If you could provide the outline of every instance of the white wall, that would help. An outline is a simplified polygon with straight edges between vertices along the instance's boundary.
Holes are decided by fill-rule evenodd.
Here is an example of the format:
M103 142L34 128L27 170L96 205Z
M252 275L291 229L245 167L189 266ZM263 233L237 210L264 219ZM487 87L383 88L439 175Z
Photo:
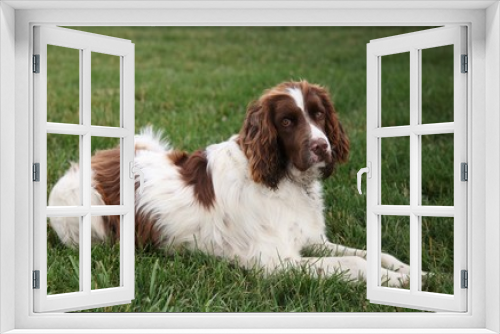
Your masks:
M0 55L0 273L0 290L2 294L0 298L0 333L14 328L14 301L15 297L14 290L15 283L14 278L14 240L15 214L14 192L15 186L15 165L14 134L15 123L14 102L15 88L14 84L15 56L15 11L9 6L4 3L0 3Z
M500 8L498 2L487 9L486 22L486 67L487 71L495 74L487 76L486 83L486 165L486 173L487 178L486 189L486 218L490 220L490 224L486 224L486 241L487 247L490 251L486 259L486 328L500 333L500 307L499 303L500 295L500 287L497 282L500 275L500 248L497 241L500 233L500 171L499 167L500 161L500 133L499 129L500 123L500 95L498 91L500 80L500 66L499 62L500 50ZM493 280L487 278L498 278Z

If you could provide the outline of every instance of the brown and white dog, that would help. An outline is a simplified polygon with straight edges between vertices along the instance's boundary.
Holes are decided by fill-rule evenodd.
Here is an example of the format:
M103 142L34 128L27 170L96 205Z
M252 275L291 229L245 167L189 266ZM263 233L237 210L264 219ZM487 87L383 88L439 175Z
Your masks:
M291 266L304 267L313 275L329 275L342 272L347 279L356 280L366 277L366 252L331 243L326 239L321 180L331 175L336 164L348 161L349 142L326 90L320 86L301 81L283 83L267 91L249 106L244 123L239 133L228 140L190 154L173 149L150 129L144 130L135 140L135 163L144 173L144 189L142 194L136 193L136 244L152 243L157 246L182 246L233 260L246 267L258 267L270 272ZM97 152L92 158L93 184L92 205L119 205L119 148ZM77 205L71 202L78 189L78 167L72 167L57 183L50 194L49 205ZM409 267L389 254L382 254L382 280L390 286L398 287L408 281ZM49 221L64 244L73 245L78 244L78 220L74 218L54 217ZM96 242L119 236L119 221L112 217L92 217L92 240ZM321 246L331 250L332 256L319 258L301 257L301 250L307 246Z

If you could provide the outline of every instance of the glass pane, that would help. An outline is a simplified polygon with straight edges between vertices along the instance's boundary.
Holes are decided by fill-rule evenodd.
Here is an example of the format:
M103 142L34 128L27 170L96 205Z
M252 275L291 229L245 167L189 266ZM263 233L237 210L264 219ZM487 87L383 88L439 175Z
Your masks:
M422 291L450 294L454 294L454 279L453 275L454 267L454 219L447 217L422 217L422 270L429 273L422 278Z
M410 265L410 216L381 216L381 252L389 254L395 257L406 264ZM388 266L390 268L382 268L382 275L387 274L388 270L396 269ZM388 280L381 279L381 286L388 286ZM404 289L409 289L409 285L408 282L401 287Z
M119 237L121 220L121 216L92 216L92 224L95 226L99 226L104 227L108 234L108 237L103 241L101 237L98 243L95 241L99 238L95 235L93 235L93 242L91 250L91 267L92 265L91 286L92 290L116 287L120 287L120 248Z
M120 57L100 53L92 52L91 57L91 125L120 127Z
M80 196L81 176L79 166L80 136L74 135L47 134L47 197L49 206L77 206L82 205Z
M438 135L431 135L421 136L422 181L422 205L454 206L454 134L440 134Z
M99 201L95 196L92 200L92 205L121 205L121 168L120 163L121 159L120 154L120 138L96 137L92 137L91 140L92 160L91 164L92 172L92 185L94 191L98 191L101 198Z
M381 138L381 204L386 205L410 205L410 137L395 137L393 138Z
M385 127L406 125L410 125L410 52L381 56L381 126Z
M422 112L422 123L453 122L454 118L454 73L453 69L454 63L453 58L454 54L453 45L445 46L421 50L421 78Z
M79 239L81 224L81 217L52 217L47 220L47 294L57 294L75 292L80 291L79 270Z
M79 66L80 50L51 45L47 45L47 121L50 122L80 124L79 102L79 82L80 68Z

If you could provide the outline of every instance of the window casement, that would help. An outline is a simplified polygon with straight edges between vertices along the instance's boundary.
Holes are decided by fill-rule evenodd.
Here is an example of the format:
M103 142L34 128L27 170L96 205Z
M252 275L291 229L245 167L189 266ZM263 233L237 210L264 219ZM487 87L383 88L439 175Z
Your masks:
M45 6L42 2L19 5L12 1L1 9L11 6L10 12L15 14L15 24L0 20L0 24L8 24L15 39L15 62L3 56L7 51L5 37L0 41L4 53L0 59L3 68L8 64L16 67L15 88L5 85L11 78L2 73L0 89L3 103L15 100L15 117L6 118L2 107L2 122L16 128L16 171L15 232L8 236L16 243L1 245L9 247L9 255L1 249L3 275L15 275L15 293L6 293L5 285L0 285L2 297L10 297L6 301L15 305L15 310L6 312L6 307L0 307L1 316L15 314L15 321L10 322L6 330L15 329L19 332L29 328L32 333L38 328L64 328L66 333L74 329L88 328L90 332L98 329L165 328L204 328L223 333L224 329L246 328L302 328L301 333L320 328L327 329L361 327L366 332L371 328L385 328L389 331L405 332L405 328L419 328L421 332L440 331L436 328L451 328L472 333L489 333L488 327L496 331L498 302L495 292L498 285L498 263L490 263L487 270L483 262L487 250L498 250L498 228L491 225L491 220L498 221L490 203L498 198L498 176L494 175L485 183L485 159L490 162L498 160L498 139L494 133L498 133L497 101L498 81L498 38L499 18L498 4L494 1L478 3L468 2L465 8L461 3L439 2L443 9L427 8L423 5L387 10L387 4L376 11L369 9L348 10L340 8L318 8L311 4L310 15L304 15L304 9L261 9L247 10L211 8L209 16L205 9L191 10L173 8L137 11L123 9L107 10L104 16L87 2L87 9L79 10L69 8L54 10L54 4ZM252 315L233 314L229 315L141 314L84 314L34 313L33 294L31 283L34 250L32 240L33 202L33 183L25 177L32 174L33 139L30 135L33 124L31 64L33 51L31 41L33 26L43 24L71 26L86 25L171 25L230 24L235 22L241 25L344 25L349 24L383 26L397 24L435 26L461 23L468 26L468 42L469 67L476 70L468 76L467 111L467 141L469 168L467 223L467 248L469 252L465 268L469 269L469 289L464 290L467 296L467 311L462 313L375 314L300 314ZM7 142L1 143L3 156L9 152ZM489 171L497 171L498 164L492 164ZM10 230L2 220L2 232ZM1 168L3 182L5 178L5 167ZM491 192L486 199L485 188ZM5 213L5 204L2 199L2 209ZM0 132L3 141L5 132ZM2 37L9 31L3 30Z
M467 54L466 27L450 26L370 41L367 47L367 160L369 168L367 183L367 252L368 262L367 295L370 302L429 310L466 311L467 291L463 285L461 277L467 269L467 237L467 183L462 174L462 169L467 160L466 112L467 108L467 71L462 62ZM422 282L426 279L422 267L422 244L423 236L426 232L422 227L422 222L431 217L449 217L433 220L432 224L444 224L453 231L453 275L454 281L452 294L424 291ZM380 279L381 244L383 224L391 224L383 218L389 216L400 216L409 217L410 233L410 289L399 289L384 287ZM452 105L447 106L453 113L453 118L440 123L428 122L430 110L424 110L430 104L423 105L422 90L426 88L423 79L425 63L421 60L425 54L433 49L447 46L453 47L453 59L448 59L453 65L453 98ZM452 134L451 154L453 162L449 173L453 175L453 184L446 185L454 190L452 206L439 205L433 201L424 201L422 197L423 155L428 154L423 148L426 136L441 136L445 134ZM382 91L382 73L387 65L389 69L391 58L382 60L386 56L409 53L409 107L405 110L404 105L400 111L409 115L409 125L390 126L384 125L384 108L387 104L382 103L382 99L390 97ZM382 176L384 160L383 150L390 150L390 146L384 147L383 143L386 138L397 141L409 140L409 202L404 205L394 205L383 192L390 191L394 189L383 189L381 179L387 175ZM395 169L391 172L402 172Z
M127 303L134 298L134 238L135 234L134 217L135 185L133 172L134 150L134 45L130 41L56 27L38 26L34 28L33 82L34 86L34 168L37 174L34 178L34 287L34 312L71 311ZM79 286L73 292L48 294L47 229L46 225L49 218L56 220L60 218L75 220L78 230L74 232L80 240L77 244L79 248L78 265ZM50 48L50 52L59 52L61 47L75 50L79 69L79 115L75 115L79 121L75 124L52 122L48 112L47 94L48 72L62 70L54 67L49 68L47 61L49 45L59 48ZM91 284L91 224L93 216L118 216L120 227L120 286L94 290ZM62 141L69 136L77 136L79 155L78 166L74 166L78 180L74 190L75 201L77 205L59 206L51 206L47 198L47 180L49 163L47 161L47 139L49 135L58 137ZM91 200L91 148L92 140L98 137L118 138L120 150L120 205L106 206L95 205ZM97 53L118 56L120 60L120 80L119 119L115 121L116 127L104 126L92 111L91 98L91 57Z

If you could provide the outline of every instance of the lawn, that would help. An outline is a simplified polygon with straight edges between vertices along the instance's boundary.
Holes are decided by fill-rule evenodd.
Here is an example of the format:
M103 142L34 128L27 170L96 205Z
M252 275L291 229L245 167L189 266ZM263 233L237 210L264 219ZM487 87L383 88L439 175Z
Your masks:
M407 27L211 27L83 27L76 29L133 40L135 44L136 60L135 100L136 130L149 124L162 130L175 147L190 151L224 140L239 130L248 104L265 90L283 81L304 79L328 87L351 143L350 162L338 167L336 174L324 182L327 234L331 241L362 249L366 248L366 200L356 191L356 172L366 164L366 45L370 40L422 29ZM94 312L387 312L410 310L373 304L366 300L366 284L349 283L337 278L313 279L298 270L266 277L256 270L245 270L226 261L196 252L178 251L168 254L163 250L147 247L136 250L136 295L131 304L90 310ZM78 123L78 51L50 46L48 60L48 121ZM422 122L427 123L453 121L453 73L450 66L451 47L444 47L434 50L423 50ZM422 203L430 205L453 205L453 135L434 135L422 137ZM435 274L424 287L428 291L453 293L453 218L424 218L422 222L423 248L423 269ZM409 67L407 53L382 58L382 126L409 124ZM92 54L92 125L117 125L119 101L119 61L113 56ZM409 138L399 137L382 139L382 204L409 204ZM48 225L48 294L78 291L78 251L63 246ZM92 246L92 286L96 289L119 285L119 243ZM70 161L78 161L78 137L65 135L48 135L48 191L70 165ZM409 263L409 217L382 217L382 249ZM117 146L117 139L92 138L92 151Z

